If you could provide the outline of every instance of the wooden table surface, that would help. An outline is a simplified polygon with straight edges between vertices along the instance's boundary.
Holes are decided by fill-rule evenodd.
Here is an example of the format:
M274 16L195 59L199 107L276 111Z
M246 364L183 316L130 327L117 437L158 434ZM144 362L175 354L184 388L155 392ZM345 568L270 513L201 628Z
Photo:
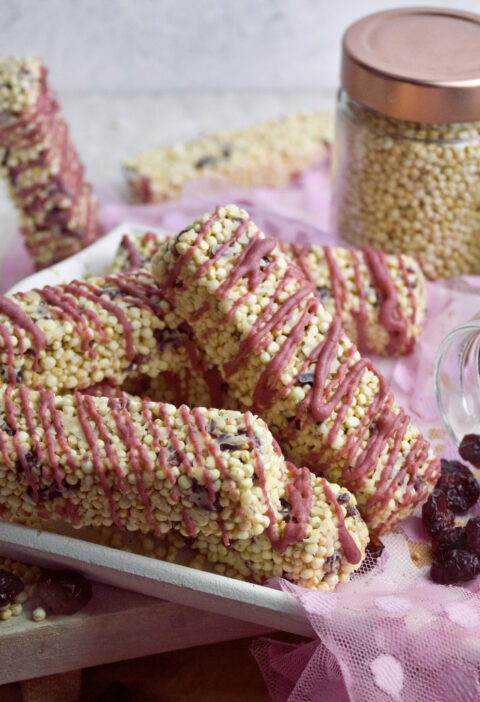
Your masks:
M246 702L267 702L271 699L257 664L249 650L253 639L249 638L187 649L85 669L81 676L81 692L78 702L92 702L113 683L119 681L129 690L132 702ZM19 683L0 686L0 702L23 702ZM289 634L273 634L274 638L292 642L303 641L300 637ZM34 702L57 702L51 690L44 699L36 698ZM58 702L76 702L72 699L58 698Z

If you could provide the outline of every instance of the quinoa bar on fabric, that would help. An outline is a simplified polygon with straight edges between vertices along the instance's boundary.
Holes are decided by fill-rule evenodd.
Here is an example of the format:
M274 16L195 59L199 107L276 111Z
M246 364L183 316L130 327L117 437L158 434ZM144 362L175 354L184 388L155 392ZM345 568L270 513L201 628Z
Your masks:
M177 310L191 326L197 342L210 362L217 365L233 396L242 408L251 409L264 418L288 457L352 491L368 526L374 531L385 532L411 512L415 505L428 495L439 475L439 460L434 456L428 443L395 402L383 379L343 333L340 316L331 317L316 296L312 285L276 244L274 239L266 237L250 220L247 213L233 204L202 217L162 247L151 262L154 277Z
M226 544L232 536L241 539L262 533L279 509L286 466L282 454L264 422L250 414L218 410L180 408L139 398L121 398L94 397L80 394L59 396L48 390L33 391L25 386L6 386L0 392L0 503L3 507L2 519L17 515L63 519L77 526L115 526L125 529L164 533L174 527L187 537L219 535Z
M80 280L7 296L0 296L0 383L24 383L34 388L38 383L57 392L85 389L95 384L107 382L115 386L124 385L133 394L148 393L152 399L187 402L192 405L213 406L220 403L221 381L218 371L210 367L199 354L181 320L162 297L150 274L143 269L130 273Z
M242 570L260 581L279 571L294 581L313 587L333 587L338 580L345 580L364 558L369 531L355 508L355 498L347 492L338 496L338 487L286 463L265 422L249 413L151 403L146 399L95 397L80 394L57 396L50 390L33 391L25 386L5 386L0 393L0 511L3 519L62 519L78 527L114 525L121 529L159 535L175 530L192 540L192 546L213 560L235 569L223 552L231 549ZM319 499L317 480L322 480L323 500ZM224 550L214 558L220 544Z
M323 305L332 316L340 315L345 333L361 351L369 351L384 355L395 356L410 352L421 332L426 310L425 280L417 261L409 256L384 254L378 250L320 246L310 244L298 245L279 242L281 250L301 268L306 278L311 281ZM146 265L166 240L166 236L147 232L133 237L124 236L117 250L111 271L127 271Z
M45 267L75 253L94 241L98 234L98 220L97 205L90 186L84 179L84 170L71 139L68 126L61 113L56 97L47 77L47 70L38 58L2 57L0 61L0 150L2 158L2 173L8 184L10 195L19 212L19 226L30 254L37 268Z
M234 130L201 137L191 142L151 150L125 161L123 165L131 201L139 203L159 202L180 197L184 183L202 178L219 179L243 187L274 186L286 185L294 175L311 166L327 156L333 120L330 112L310 111L288 115L284 119L270 121Z

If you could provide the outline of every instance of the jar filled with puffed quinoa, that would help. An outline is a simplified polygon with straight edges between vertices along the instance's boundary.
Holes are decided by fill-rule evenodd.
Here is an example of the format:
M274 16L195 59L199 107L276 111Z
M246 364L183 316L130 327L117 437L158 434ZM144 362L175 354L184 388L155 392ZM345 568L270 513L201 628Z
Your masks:
M480 274L480 15L434 8L404 8L370 15L352 25L343 37L342 78L337 110L332 211L332 228L342 238L356 245L369 245L389 253L405 253L417 256L427 277L433 279L461 274Z

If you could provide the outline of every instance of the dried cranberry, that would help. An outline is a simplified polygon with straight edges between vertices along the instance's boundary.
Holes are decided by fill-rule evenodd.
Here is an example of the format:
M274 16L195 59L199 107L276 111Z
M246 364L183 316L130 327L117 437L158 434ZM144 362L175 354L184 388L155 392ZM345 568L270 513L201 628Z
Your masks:
M309 384L312 385L314 382L315 377L313 372L304 372L299 375L297 380L295 384L298 386L301 386Z
M112 300L119 297L124 298L129 294L117 286L112 285L101 289L96 293L101 296L101 295L108 296Z
M26 493L35 504L36 504L52 500L60 496L63 494L61 490L56 482L49 485L37 485L35 489L29 485L26 490Z
M90 582L82 575L76 572L68 570L47 571L43 576L39 584L39 593L46 606L55 614L74 614L88 604L92 596L92 588Z
M11 425L6 419L2 425L1 430L9 436L13 436L15 433L15 431Z
M216 437L220 435L217 432L217 426L213 419L212 418L209 422L208 427L208 431L211 435Z
M195 479L193 479L190 495L189 496L192 503L198 508L209 511L220 511L222 508L219 502L219 497L216 493L212 504L207 487L201 484Z
M465 527L456 527L442 532L437 536L432 539L432 545L433 551L438 559L443 559L448 552L455 549L465 549L467 545L466 531Z
M480 573L480 561L477 555L465 550L459 549L454 549L446 554L443 560L437 559L433 562L430 573L432 580L437 583L442 584L450 584L462 581L467 581L473 578Z
M116 681L109 686L106 690L96 697L94 702L131 702L132 700L131 694L127 687L120 682Z
M324 563L324 569L326 574L338 572L339 567L341 560L340 554L335 551L332 555L325 558Z
M348 503L350 500L350 495L348 492L344 492L344 493L339 494L337 498L337 502L340 504Z
M449 461L442 459L441 464L441 475L435 487L442 491L447 495L449 508L456 513L464 513L474 505L480 496L480 487L476 479L469 468L465 465L458 461Z
M462 458L477 467L480 467L480 435L474 434L467 434L462 439L459 448L459 453Z
M189 335L185 332L180 330L173 330L166 328L163 330L154 330L154 336L157 343L157 347L160 352L167 348L177 348L185 345Z
M218 162L220 160L219 159L213 156L207 155L202 157L195 162L194 167L197 169L201 169L214 164Z
M454 526L454 514L449 508L447 495L441 490L435 489L424 504L422 511L422 516L424 527L431 536L436 536Z
M0 569L0 607L4 607L12 603L15 599L24 589L24 585L21 579L14 574L6 570Z
M480 556L480 517L478 517L469 519L469 520L466 526L466 546L468 550Z
M182 464L182 458L180 454L175 448L171 447L169 447L168 452L168 464L172 466L178 466Z
M237 451L242 450L243 440L242 438L240 443L235 443L236 436L222 433L218 438L219 447L221 451Z
M361 574L367 573L375 567L376 563L382 554L385 548L383 542L377 537L372 534L366 548L365 558L359 569L355 572Z
M33 470L37 471L42 472L42 463L40 462L36 453L32 451L26 451L24 454L24 459L29 467Z
M330 288L325 286L318 286L317 285L316 290L318 296L322 302L327 299L331 297L332 292Z

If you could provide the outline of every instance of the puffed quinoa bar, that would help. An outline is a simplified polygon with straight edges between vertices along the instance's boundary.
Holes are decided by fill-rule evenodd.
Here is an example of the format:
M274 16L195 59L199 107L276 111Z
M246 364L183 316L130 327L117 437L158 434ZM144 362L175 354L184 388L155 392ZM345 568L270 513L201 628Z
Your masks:
M152 261L153 274L164 293L191 327L198 345L212 364L216 364L239 406L252 410L263 417L289 457L299 465L305 465L354 492L368 527L379 533L385 532L411 512L415 505L428 495L439 475L439 463L429 445L395 401L382 378L343 333L340 316L332 318L321 304L311 284L275 243L258 229L245 212L233 204L201 217L162 247Z
M357 509L355 497L345 490L321 477L315 476L306 469L300 470L287 463L287 476L294 479L295 486L311 492L311 498L307 505L307 514L303 515L304 526L297 527L294 492L288 479L273 525L257 536L239 540L234 538L226 546L220 536L198 534L194 539L186 538L173 529L165 534L126 532L113 527L85 527L77 529L75 535L84 540L127 551L200 569L213 570L219 574L238 579L262 582L272 577L280 576L305 587L332 590L338 582L346 582L363 561L368 540L368 530ZM28 525L40 529L71 535L64 523L35 521L30 518ZM287 532L293 529L298 531L298 541L291 542ZM14 521L25 521L16 517Z
M347 582L352 572L357 569L363 560L368 539L368 530L357 509L355 497L337 485L328 483L326 479L312 474L304 468L306 480L310 481L312 496L311 511L309 515L304 540L290 544L281 554L274 549L270 540L265 532L256 537L240 541L233 539L229 546L225 546L217 537L209 539L200 536L193 540L193 546L211 562L221 564L238 572L242 577L262 582L272 577L282 577L307 588L333 590L339 582ZM288 511L284 515L280 514L274 529L280 536L288 527ZM351 552L358 551L358 556L352 556ZM284 504L288 505L288 492Z
M174 357L173 348L177 340L184 341L185 335L174 328L180 321L172 312L169 305L161 298L150 274L145 271L138 271L131 274L81 280L7 296L0 296L0 377L7 383L24 383L33 387L39 383L53 390L80 389L107 379L120 385L128 376L144 373L151 376L169 368L166 353Z
M293 176L326 157L333 123L331 113L313 110L289 115L279 120L274 120L242 128L201 137L189 143L180 143L173 146L153 149L125 161L123 167L131 201L139 203L159 202L180 197L184 183L202 178L218 179L243 187L272 186L286 186Z
M48 80L46 68L38 58L0 57L0 139L1 171L8 184L10 195L19 212L19 228L24 236L27 248L38 269L47 266L75 253L95 240L99 232L97 205L90 186L85 180L83 167L71 139L68 127L61 113L57 99Z
M7 296L0 296L0 383L24 383L34 388L38 383L57 392L81 390L103 383L120 386L132 394L147 394L151 399L194 406L228 406L221 400L225 396L218 371L207 363L191 340L189 331L161 295L149 272L141 269L129 273L86 279Z
M251 414L212 409L180 407L129 397L116 398L96 397L80 394L59 396L48 390L33 391L25 386L6 386L0 392L0 510L2 519L31 516L45 520L62 519L76 526L110 526L159 534L174 528L187 537L219 535L226 544L232 537L243 539L261 533L277 514L284 489L285 460L264 422Z
M367 247L362 249L321 246L307 244L301 245L278 242L281 250L301 268L306 278L312 282L323 305L332 316L341 315L345 333L360 350L391 356L395 356L410 352L422 330L426 307L425 280L418 263L413 257L400 255L387 255ZM112 268L114 272L131 270L147 264L168 237L148 232L140 235L123 237L115 256Z

